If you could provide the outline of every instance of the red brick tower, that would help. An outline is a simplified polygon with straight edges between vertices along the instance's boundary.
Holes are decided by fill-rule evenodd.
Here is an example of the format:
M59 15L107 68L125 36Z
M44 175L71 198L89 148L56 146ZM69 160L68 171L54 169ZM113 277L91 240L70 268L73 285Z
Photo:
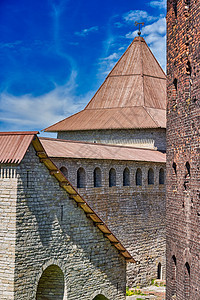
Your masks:
M200 54L200 0L168 0L167 7L167 66L168 84L167 88L168 96L167 119L167 198L166 207L167 205L167 295L166 299L191 300L200 300L200 164L199 160L200 124L200 92L199 88L200 80L199 68Z

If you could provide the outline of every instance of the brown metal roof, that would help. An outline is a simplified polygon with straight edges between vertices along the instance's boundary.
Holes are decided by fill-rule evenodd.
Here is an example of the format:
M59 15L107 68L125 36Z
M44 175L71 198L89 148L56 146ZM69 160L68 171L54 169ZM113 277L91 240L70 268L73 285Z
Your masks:
M166 124L165 112L166 108L166 76L145 41L142 37L136 37L115 66L99 89L84 110L53 125L45 129L45 131L58 131L106 129L133 128L156 128L160 127L165 128ZM152 115L149 114L149 107L152 111ZM125 115L128 114L128 121Z
M79 207L83 210L87 217L91 219L95 225L103 234L110 242L119 252L127 262L135 263L135 261L131 255L128 251L120 242L110 230L107 226L82 197L71 184L59 169L55 165L48 156L43 146L37 136L37 132L0 132L0 163L20 163L24 156L28 148L32 142L41 163L44 163L51 175L55 177L59 183L60 187L64 189L68 194L71 199L77 203L77 207Z
M124 146L120 146L101 144L85 142L74 141L70 141L41 137L40 140L43 146L49 157L56 158L76 158L87 159L85 158L94 159L103 159L133 161L155 162L164 163L166 162L166 155L158 151L153 150L136 148Z
M158 128L166 128L166 110L156 109L152 108L136 107L126 107L124 108L96 109L94 110L85 109L76 114L71 116L56 124L49 127L45 131L55 132L62 131L84 130L113 129L122 129Z
M30 144L34 137L39 132L36 131L32 132L0 132L0 163L20 163L24 156Z

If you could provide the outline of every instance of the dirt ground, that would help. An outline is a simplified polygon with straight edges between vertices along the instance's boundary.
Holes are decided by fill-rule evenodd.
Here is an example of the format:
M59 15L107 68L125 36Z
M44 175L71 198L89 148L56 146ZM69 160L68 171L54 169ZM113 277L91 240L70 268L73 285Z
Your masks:
M140 288L140 290L141 292L146 295L140 295L128 296L127 295L126 300L141 300L145 299L154 300L165 300L165 286L158 286L160 287L154 286L148 286L150 287Z

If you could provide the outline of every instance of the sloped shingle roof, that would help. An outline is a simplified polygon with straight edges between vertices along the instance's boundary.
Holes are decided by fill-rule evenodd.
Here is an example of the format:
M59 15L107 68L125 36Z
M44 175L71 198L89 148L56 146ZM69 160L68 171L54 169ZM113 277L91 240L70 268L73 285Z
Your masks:
M30 144L34 137L39 132L36 131L32 132L0 132L0 163L20 163L24 156Z
M136 128L166 128L166 76L145 41L142 37L136 37L110 73L104 82L84 110L61 121L45 129L45 131L55 132L60 131L87 130L103 129Z
M153 162L166 163L166 156L164 153L154 150L136 148L125 146L120 146L101 144L85 142L73 141L62 140L49 138L45 138L41 137L40 140L43 146L49 157L56 158L74 158L103 159L133 161Z

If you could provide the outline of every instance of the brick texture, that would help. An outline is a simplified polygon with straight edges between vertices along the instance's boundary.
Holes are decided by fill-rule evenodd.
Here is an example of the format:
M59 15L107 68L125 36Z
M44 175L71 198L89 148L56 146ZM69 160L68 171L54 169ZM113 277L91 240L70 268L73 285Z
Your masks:
M174 1L168 0L167 5L167 69L168 81L167 92L168 96L167 119L167 183L166 220L167 226L166 230L167 236L167 292L166 299L176 299L181 300L188 299L200 300L200 278L199 274L200 266L200 179L199 146L200 139L199 128L200 109L199 104L200 95L199 82L200 84L199 75L200 48L199 44L200 36L200 2L195 0Z

